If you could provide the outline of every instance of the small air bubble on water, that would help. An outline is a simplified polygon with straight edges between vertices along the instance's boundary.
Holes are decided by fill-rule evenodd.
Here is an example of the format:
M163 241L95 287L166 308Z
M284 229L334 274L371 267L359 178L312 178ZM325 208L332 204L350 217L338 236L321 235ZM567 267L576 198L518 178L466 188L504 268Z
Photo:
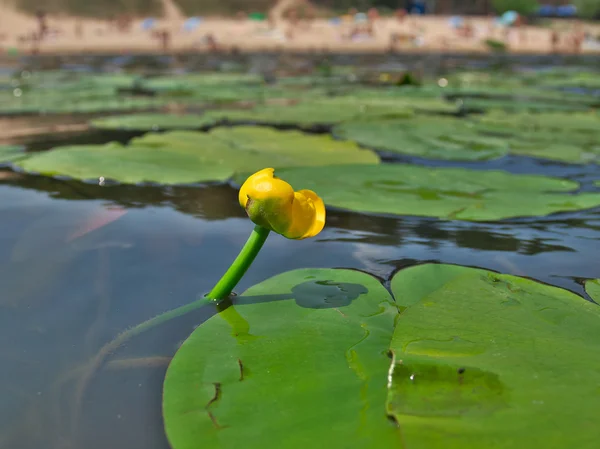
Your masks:
M15 88L13 91L13 95L16 97L21 97L22 95L22 90L19 88Z

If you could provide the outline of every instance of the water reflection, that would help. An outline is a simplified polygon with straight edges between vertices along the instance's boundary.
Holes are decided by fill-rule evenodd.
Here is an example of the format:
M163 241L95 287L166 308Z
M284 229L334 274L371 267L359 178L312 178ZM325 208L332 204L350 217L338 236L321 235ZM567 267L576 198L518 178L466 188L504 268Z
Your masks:
M4 368L0 372L0 448L14 449L80 447L87 448L168 448L163 435L160 412L161 390L167 362L194 328L215 312L204 308L183 316L136 337L110 355L107 362L89 382L83 397L77 398L75 376L97 351L127 328L189 302L210 289L240 249L252 227L237 203L237 190L227 185L203 187L168 187L102 186L31 176L21 176L0 180L0 282L3 288L0 297L0 362ZM318 238L299 242L273 235L239 287L239 293L253 284L289 269L312 267L340 267L361 269L387 280L398 268L429 260L475 266L532 277L582 293L578 280L598 276L591 261L596 260L600 210L563 214L538 219L519 219L493 223L446 222L428 218L373 216L330 210L326 229ZM348 286L329 286L333 303L343 302L358 293ZM114 214L117 205L127 213ZM79 417L73 427L73 414Z

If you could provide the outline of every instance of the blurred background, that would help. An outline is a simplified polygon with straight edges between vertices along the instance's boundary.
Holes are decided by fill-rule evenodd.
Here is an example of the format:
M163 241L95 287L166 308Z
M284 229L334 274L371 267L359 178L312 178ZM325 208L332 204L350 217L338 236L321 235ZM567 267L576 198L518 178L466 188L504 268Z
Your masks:
M105 346L127 329L206 294L236 255L253 227L238 203L238 186L231 177L271 165L276 168L349 162L374 164L382 170L415 170L422 174L459 173L439 182L424 185L429 178L400 171L385 182L360 174L347 177L358 184L340 190L361 193L354 203L330 204L339 192L335 182L320 190L328 206L327 227L317 238L297 243L274 235L236 291L241 291L281 272L305 267L346 268L363 271L387 283L399 269L426 262L468 265L527 277L585 295L584 280L599 277L597 260L600 235L600 114L600 0L0 0L0 449L168 449L161 416L162 384L167 366L184 339L216 310L199 309L138 337L110 353ZM559 178L566 192L556 198L543 187L520 192L522 174ZM482 170L503 171L502 185L487 186ZM323 161L319 157L334 147L345 154ZM137 150L145 156L126 161ZM71 146L81 151L69 159ZM489 209L494 217L476 215ZM446 204L461 206L448 213ZM385 207L374 211L378 198Z
M600 0L393 0L102 0L91 2L72 0L3 0L0 4L0 48L6 54L49 52L118 52L272 51L291 50L336 52L343 51L464 51L479 52L504 50L524 53L565 52L599 52L600 25L592 21L600 16Z

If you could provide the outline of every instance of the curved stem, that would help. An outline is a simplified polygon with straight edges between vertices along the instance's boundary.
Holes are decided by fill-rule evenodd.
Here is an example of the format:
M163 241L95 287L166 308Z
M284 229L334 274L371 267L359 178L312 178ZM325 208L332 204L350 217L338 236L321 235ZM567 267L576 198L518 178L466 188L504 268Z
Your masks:
M269 234L269 230L258 225L256 225L251 235L237 257L229 268L212 290L208 293L207 298L214 300L219 300L225 298L230 295L232 291L246 272L256 257L258 253L264 244Z

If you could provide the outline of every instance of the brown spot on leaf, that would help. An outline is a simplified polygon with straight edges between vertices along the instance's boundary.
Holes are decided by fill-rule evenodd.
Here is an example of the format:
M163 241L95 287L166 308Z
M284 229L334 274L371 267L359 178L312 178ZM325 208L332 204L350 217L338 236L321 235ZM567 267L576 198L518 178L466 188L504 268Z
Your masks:
M222 429L227 426L221 426L214 415L209 409L211 405L218 401L221 397L222 391L220 383L214 383L215 391L214 396L210 399L205 408L207 413L213 424L217 429Z
M244 380L244 367L242 362L241 359L238 359L238 363L240 372L240 376L239 380L242 381Z

